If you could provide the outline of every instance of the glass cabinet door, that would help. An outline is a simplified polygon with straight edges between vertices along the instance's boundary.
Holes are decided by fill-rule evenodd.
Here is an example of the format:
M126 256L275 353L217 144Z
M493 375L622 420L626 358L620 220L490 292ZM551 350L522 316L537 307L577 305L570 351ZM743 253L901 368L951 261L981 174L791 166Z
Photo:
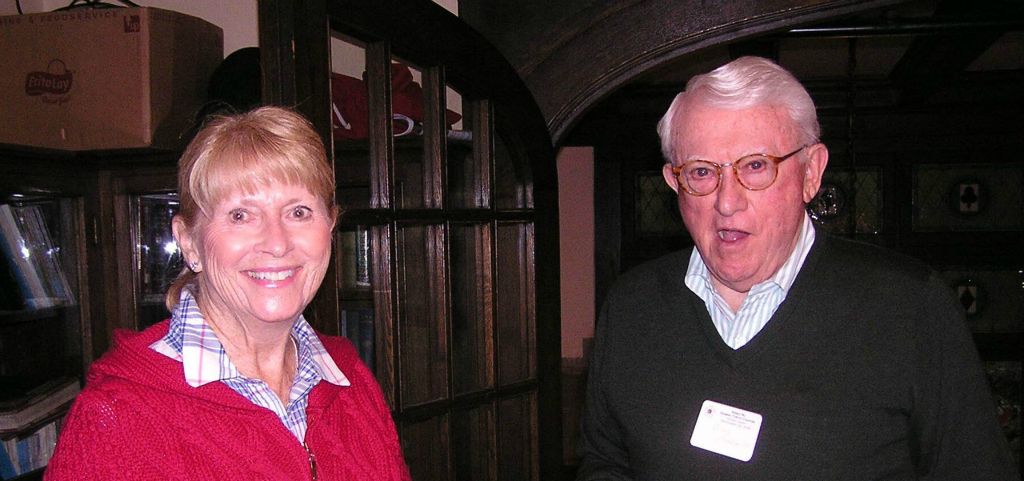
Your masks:
M170 313L165 306L165 295L170 285L184 267L183 258L173 237L171 229L171 220L178 211L178 198L176 193L153 193L134 196L132 200L133 226L136 236L134 257L137 268L137 290L136 295L137 325L140 330L170 317Z
M0 422L0 441L8 443L12 456L29 451L32 455L8 466L8 474L23 479L36 479L49 461L62 418L79 391L85 370L92 359L90 312L86 275L85 183L74 169L64 168L68 177L53 174L62 166L59 160L43 156L24 159L13 153L0 154L0 411L16 414Z
M165 295L170 284L184 268L183 259L172 234L171 221L178 211L178 197L175 192L176 170L173 156L159 159L158 166L149 165L138 167L127 166L116 171L111 180L114 222L115 252L117 263L117 292L108 298L117 305L111 307L116 311L116 322L110 322L112 326L140 331L171 316L165 305Z
M0 403L14 400L50 380L67 377L76 379L80 377L84 366L82 333L87 317L83 318L79 263L82 257L80 233L82 200L53 194L6 192L0 187L0 288L3 292L0 296Z

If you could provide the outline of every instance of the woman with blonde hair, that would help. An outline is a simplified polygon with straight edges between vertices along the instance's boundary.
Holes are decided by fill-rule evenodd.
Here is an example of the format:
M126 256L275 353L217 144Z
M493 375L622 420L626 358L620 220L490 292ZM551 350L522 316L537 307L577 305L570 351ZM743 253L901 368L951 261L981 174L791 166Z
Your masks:
M332 233L339 208L334 204L334 176L319 136L302 116L281 107L264 107L242 114L212 118L198 133L180 159L178 177L180 210L171 227L187 265L166 295L171 318L139 333L118 332L113 349L91 367L85 388L70 411L45 477L49 480L232 479L284 480L289 479L409 480L390 413L372 373L360 361L355 349L345 339L316 333L301 315L324 279L331 257Z

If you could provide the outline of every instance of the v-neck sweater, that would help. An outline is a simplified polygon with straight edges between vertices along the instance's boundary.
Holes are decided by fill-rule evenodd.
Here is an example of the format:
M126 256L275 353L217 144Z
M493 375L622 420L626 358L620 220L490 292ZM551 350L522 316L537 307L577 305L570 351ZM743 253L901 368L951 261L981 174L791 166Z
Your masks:
M744 346L735 350L723 343L702 301L683 284L690 251L679 252L643 265L623 275L610 292L598 321L582 427L580 480L618 479L669 480L850 480L943 479L1000 480L1015 479L1006 443L996 423L993 404L973 342L954 295L934 272L921 263L877 247L819 234L790 292L766 326ZM751 459L745 462L692 446L690 440L701 406L707 399L762 415L763 419Z

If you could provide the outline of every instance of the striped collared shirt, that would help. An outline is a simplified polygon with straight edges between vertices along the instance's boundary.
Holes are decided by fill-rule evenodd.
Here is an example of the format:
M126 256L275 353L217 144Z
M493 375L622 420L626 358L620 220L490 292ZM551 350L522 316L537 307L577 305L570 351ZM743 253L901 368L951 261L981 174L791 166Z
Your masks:
M306 410L309 392L321 380L340 386L350 386L349 382L325 349L312 328L301 314L292 326L291 335L298 354L297 368L286 407L274 392L264 381L243 376L231 361L214 332L206 322L190 289L186 287L173 311L168 332L164 337L150 346L154 350L182 363L185 380L191 387L199 387L212 382L220 381L256 405L273 411L290 431L302 442L307 428Z
M725 343L734 349L738 349L747 343L762 330L777 309L785 299L814 242L815 236L813 225L808 216L805 215L796 246L786 261L772 277L752 287L737 312L733 313L725 300L714 290L708 269L696 248L692 252L685 278L685 285L704 301L714 325Z

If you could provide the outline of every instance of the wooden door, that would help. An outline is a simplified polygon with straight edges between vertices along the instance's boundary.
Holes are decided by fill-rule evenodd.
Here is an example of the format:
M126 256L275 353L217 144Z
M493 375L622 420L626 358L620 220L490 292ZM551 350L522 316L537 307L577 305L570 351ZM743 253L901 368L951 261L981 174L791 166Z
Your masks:
M265 101L298 107L315 122L333 150L339 202L344 210L335 238L335 263L309 316L319 330L349 337L375 372L395 417L407 461L415 479L532 480L557 478L561 460L558 375L559 343L556 179L551 144L538 109L511 67L485 40L452 15L428 1L376 2L310 2L262 1L260 17Z

